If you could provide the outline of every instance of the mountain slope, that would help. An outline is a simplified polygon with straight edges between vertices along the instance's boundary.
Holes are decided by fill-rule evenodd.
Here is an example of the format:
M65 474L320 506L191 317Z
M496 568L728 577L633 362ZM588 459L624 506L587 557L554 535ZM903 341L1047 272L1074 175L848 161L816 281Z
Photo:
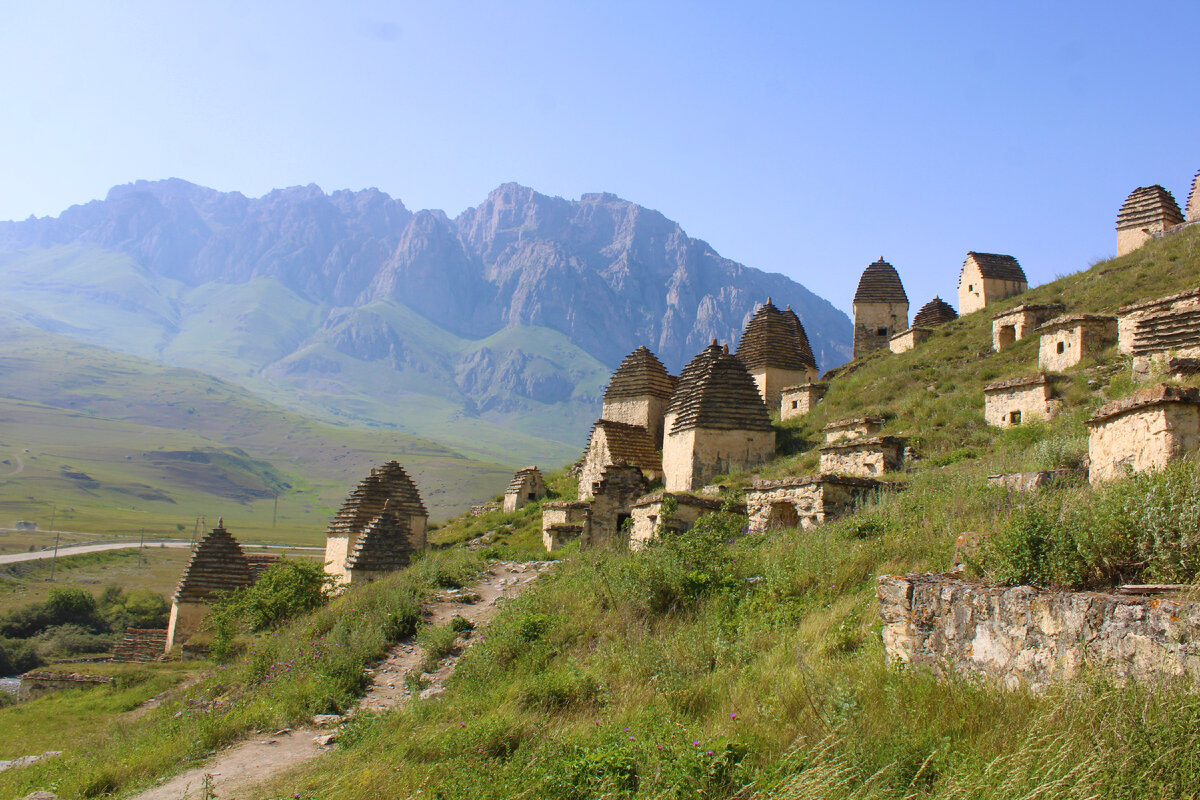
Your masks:
M116 186L104 200L70 208L58 217L0 223L0 301L25 324L173 364L208 371L295 409L333 419L397 426L497 460L561 462L577 450L598 410L600 388L612 367L638 344L648 343L676 371L713 337L735 343L754 306L769 297L796 308L823 369L843 362L850 351L850 321L797 283L726 260L662 215L607 194L589 194L576 201L548 197L516 184L501 185L484 202L453 219L438 211L412 211L378 191L324 193L314 186L278 190L254 199L173 180ZM521 431L537 430L537 442Z

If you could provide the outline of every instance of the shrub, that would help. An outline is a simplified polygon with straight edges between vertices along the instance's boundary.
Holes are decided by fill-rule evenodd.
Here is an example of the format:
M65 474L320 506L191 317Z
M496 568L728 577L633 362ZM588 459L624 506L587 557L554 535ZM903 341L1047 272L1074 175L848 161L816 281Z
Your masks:
M277 628L286 622L315 610L325 604L336 578L325 573L322 563L311 561L295 561L284 558L266 570L254 584L231 593L214 603L206 624L213 632L210 648L214 656L220 660L228 659L233 650L233 639L240 631L247 630L254 632Z

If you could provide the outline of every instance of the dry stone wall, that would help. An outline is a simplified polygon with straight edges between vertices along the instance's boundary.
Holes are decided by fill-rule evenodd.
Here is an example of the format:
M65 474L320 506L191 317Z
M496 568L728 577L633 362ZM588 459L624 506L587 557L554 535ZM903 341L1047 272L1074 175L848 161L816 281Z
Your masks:
M689 530L701 516L721 510L723 504L721 500L687 494L657 492L639 499L632 509L632 528L630 533L629 548L634 551L642 550L661 533L672 534L681 534ZM674 510L664 515L664 503L668 501L673 501Z
M982 676L1010 689L1023 684L1036 691L1052 681L1069 680L1086 668L1103 670L1117 678L1156 681L1166 677L1200 678L1200 603L1084 592L1047 592L1028 587L998 587L975 584L940 574L880 576L877 589L885 650L890 662L926 667L940 675Z
M884 474L903 470L905 439L899 437L886 436L844 440L820 447L819 468L821 472L869 478Z
M895 335L889 339L888 346L892 353L899 354L914 349L922 342L928 338L933 332L931 329L914 327Z
M1129 397L1104 406L1088 421L1089 437L1090 480L1094 484L1120 477L1130 470L1137 472L1159 469L1171 462L1200 449L1200 392L1193 388L1160 385L1137 391Z
M1036 328L1047 321L1062 314L1066 307L1059 303L1038 305L1022 305L994 316L992 325L993 347L994 352L1000 352L1031 333Z
M1058 412L1059 404L1054 398L1053 380L1050 376L1042 375L999 382L985 386L985 420L987 424L996 427L1009 427L1038 419L1050 419Z
M882 484L875 480L836 475L816 475L768 481L755 481L746 495L746 509L751 529L758 530L798 527L808 529L851 512L876 492Z
M782 420L802 416L810 412L822 398L828 389L828 384L820 383L808 383L803 385L788 387L781 391L781 400L780 415Z
M1115 317L1092 315L1072 315L1051 320L1039 327L1040 338L1039 351L1039 368L1050 371L1062 371L1079 363L1086 357L1097 355L1117 340L1117 321Z

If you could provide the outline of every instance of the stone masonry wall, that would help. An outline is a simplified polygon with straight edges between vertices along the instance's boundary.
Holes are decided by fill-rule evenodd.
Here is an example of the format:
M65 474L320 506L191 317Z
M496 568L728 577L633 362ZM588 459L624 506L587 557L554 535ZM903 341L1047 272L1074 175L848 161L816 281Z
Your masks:
M666 491L693 491L712 481L715 477L735 470L755 468L775 456L775 431L728 430L693 428L667 435L663 453L664 482Z
M663 427L665 408L669 400L661 398L649 396L642 398L626 398L604 401L600 418L642 427L650 431L656 443L660 446L663 440Z
M873 480L823 476L756 482L746 494L747 513L751 528L757 530L796 527L808 529L852 511L877 489L879 484Z
M932 330L925 328L911 328L893 336L889 341L889 347L892 353L899 354L914 349L932 334Z
M824 395L828 388L826 384L810 383L785 389L781 393L780 415L782 420L802 416L811 411Z
M1123 307L1118 312L1118 352L1127 355L1137 352L1142 354L1169 349L1174 344L1174 349L1179 349L1179 344L1171 342L1174 327L1184 321L1200 312L1200 289L1150 300ZM1190 337L1185 336L1182 343L1185 348ZM1161 331L1164 335L1156 336Z
M701 516L718 511L722 506L722 501L710 498L704 498L687 495L670 495L666 493L656 493L641 499L632 509L632 527L630 535L629 548L634 551L640 551L658 536L660 529L670 534L680 534L690 529ZM662 507L666 496L673 496L677 502L676 510L669 517L663 518Z
M1006 427L1039 419L1048 419L1055 415L1056 407L1050 400L1050 384L1036 384L989 392L985 396L985 419L988 425L999 427ZM1019 422L1014 422L1012 416L1013 412L1020 412Z
M901 471L903 467L904 440L896 437L875 437L872 438L842 442L820 448L819 467L821 472L869 478L891 472Z
M1030 334L1037 327L1064 312L1065 308L1062 304L1045 304L1043 305L1023 305L995 316L992 323L993 351L999 352Z
M853 303L854 319L854 334L853 357L857 358L877 349L886 349L891 336L906 329L908 325L908 303Z
M1103 420L1090 426L1089 437L1090 481L1095 484L1123 476L1128 468L1138 472L1162 468L1166 464L1200 448L1200 407L1191 404L1168 403L1160 405L1137 408L1123 414Z
M1100 353L1115 341L1117 336L1117 328L1115 320L1082 320L1069 325L1048 330L1040 336L1039 353L1039 368L1049 371L1062 371L1079 363L1086 357Z
M1200 677L1200 603L1101 594L1041 591L1030 587L998 587L974 584L939 574L880 576L876 585L888 661L928 667L936 673L986 677L1009 689L1025 684L1035 691L1050 682L1074 678L1085 667L1100 669L1120 679L1156 680L1170 676Z

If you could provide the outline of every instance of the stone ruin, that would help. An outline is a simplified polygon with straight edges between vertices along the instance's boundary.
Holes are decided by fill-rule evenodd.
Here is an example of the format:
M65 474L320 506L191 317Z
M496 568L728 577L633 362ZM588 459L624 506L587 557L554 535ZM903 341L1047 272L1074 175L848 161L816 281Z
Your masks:
M1117 341L1117 318L1112 316L1089 314L1074 314L1057 317L1042 324L1036 330L1040 334L1039 355L1039 368L1050 371L1061 371L1078 364L1085 358L1097 356Z
M786 310L780 311L769 298L749 320L738 345L736 356L753 378L768 409L779 408L782 388L802 383L812 383L820 374L802 323L789 305Z
M580 473L578 491L579 499L584 500L592 496L592 487L601 480L604 471L608 466L620 463L640 468L651 481L662 477L663 471L662 457L655 445L651 434L647 427L602 419L596 421L589 436L583 465Z
M822 473L832 473L864 478L870 478L887 473L902 471L904 467L904 456L907 439L894 436L873 436L839 440L819 447L819 468Z
M985 420L989 426L1006 428L1039 419L1047 421L1056 415L1062 404L1056 397L1055 384L1059 380L1056 376L1040 374L1035 376L1021 377L990 383L984 387L985 403Z
M1064 313L1066 307L1060 303L1051 303L1047 304L1025 304L997 314L992 318L993 351L1001 352L1023 338L1039 326L1051 319Z
M1022 293L1028 288L1027 278L1017 259L1011 255L984 253L969 251L962 267L958 285L959 313L963 315L983 309L988 305Z
M503 511L508 512L514 512L528 503L540 499L546 495L547 490L543 476L538 467L532 466L521 469L515 473L504 494Z
M327 529L325 572L335 576L343 583L352 583L352 569L351 558L359 541L375 520L380 522L372 532L375 539L360 564L360 581L368 576L375 577L373 566L382 563L374 555L385 551L396 556L394 562L399 564L401 550L405 553L403 566L407 564L408 554L425 550L428 514L415 485L397 461L390 461L377 469L373 469L349 495ZM396 536L403 540L382 546L379 541L380 536ZM380 519L387 509L387 519Z
M158 661L163 659L170 648L168 644L169 636L169 629L148 629L126 628L121 639L114 647L112 660L116 662L138 663Z
M219 519L217 525L195 545L175 591L165 640L164 653L170 652L176 641L183 643L197 631L200 623L209 610L211 601L223 593L250 586L255 581L239 543L223 526L223 520Z
M723 500L683 493L657 492L639 498L632 507L632 524L628 544L630 550L637 551L642 550L661 533L670 534L681 534L689 530L701 516L719 511L723 508ZM673 501L674 509L669 515L664 513L664 503L668 501Z
M857 358L879 349L888 348L891 337L908 328L908 299L898 274L893 266L881 258L870 264L862 274L852 304L854 320L853 358Z
M667 491L686 492L710 482L719 475L760 465L773 457L775 449L775 434L767 408L753 379L742 363L714 340L711 345L694 358L681 373L675 393L666 411L665 423L666 433L662 456L665 487Z
M1121 256L1139 248L1152 238L1164 234L1171 228L1186 221L1173 196L1168 190L1157 184L1150 186L1137 188L1129 195L1120 209L1116 223L1117 239L1117 255Z
M932 334L935 328L953 320L957 319L958 315L951 306L936 296L932 300L923 306L914 317L910 328L889 338L889 347L892 353L901 353L913 349Z
M1095 484L1125 475L1130 470L1137 472L1158 469L1170 462L1200 449L1200 391L1194 388L1158 384L1138 391L1126 398L1104 405L1087 421L1089 436L1090 481Z
M827 444L842 441L874 436L880 432L885 421L882 416L867 416L863 417L850 418L833 421L825 425L821 430L825 435Z
M542 520L543 544L547 551L556 551L569 542L580 538L587 523L589 503L583 501L563 502L546 502L542 506Z
M677 379L669 374L664 366L646 346L640 346L625 358L614 373L604 393L601 419L644 428L648 431L651 447L656 450L662 447L664 432L663 428L665 411L676 388Z
M1153 372L1152 365L1157 362L1163 364L1170 359L1200 358L1200 288L1164 297L1125 306L1118 310L1118 353L1133 356L1133 373L1135 380L1143 380Z
M1069 680L1081 674L1085 668L1100 669L1119 679L1161 681L1169 675L1200 679L1200 603L1084 592L1043 591L1026 586L1010 587L985 586L941 574L883 575L876 581L885 650L888 662L926 667L938 675L957 674L988 679L1009 690L1024 685L1036 692L1052 681Z
M787 387L781 390L780 419L785 420L805 415L811 411L822 398L828 390L828 383L808 383L797 386Z
M380 513L370 521L357 538L345 562L343 581L353 586L371 582L408 566L414 549L409 515L393 509L389 498Z
M874 479L825 474L787 478L776 480L755 480L745 496L746 510L752 530L763 530L798 527L808 529L853 512L877 492L882 484Z
M991 475L987 477L987 486L1001 487L1013 492L1031 492L1046 487L1086 481L1088 476L1088 471L1085 467L1078 469L1065 469L1030 471Z
M605 469L601 478L592 488L592 500L588 509L586 522L581 533L581 547L615 550L624 549L626 545L625 523L632 518L633 503L646 494L648 484L641 471L636 467L625 465L609 465Z

